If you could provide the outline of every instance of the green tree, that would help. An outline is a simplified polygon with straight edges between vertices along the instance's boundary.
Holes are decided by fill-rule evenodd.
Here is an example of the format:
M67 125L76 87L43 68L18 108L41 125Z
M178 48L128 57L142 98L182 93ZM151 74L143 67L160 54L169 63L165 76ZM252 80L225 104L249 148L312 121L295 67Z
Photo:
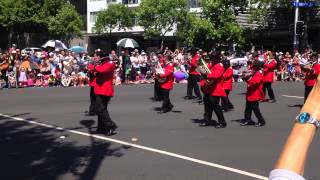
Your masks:
M132 19L133 15L133 14L128 8L128 7L122 4L111 4L106 7L108 8L101 11L97 14L97 18L94 29L93 30L98 33L109 33L109 37L111 34L112 30L118 28L119 30L123 29L125 30L132 27L133 23Z
M215 36L214 32L215 33L213 25L210 20L201 18L194 13L188 13L187 17L186 15L185 21L180 22L178 30L178 36L182 38L188 46L204 47L209 41L212 41Z
M137 17L140 25L144 27L145 32L144 37L148 38L161 36L161 42L160 49L163 50L163 44L165 35L170 31L174 30L174 26L184 19L186 16L187 11L186 4L186 0L143 0L140 5L137 11Z
M60 37L64 40L69 41L71 38L80 36L82 35L81 30L82 25L83 27L83 23L80 16L73 5L69 4L66 4L59 10L57 15L53 17L50 17L48 23L48 30L50 34L56 37Z
M214 31L212 39L219 43L228 43L233 42L242 44L245 40L243 36L243 28L239 26L236 21L236 17L240 11L247 7L247 1L245 0L203 0L203 10L201 14L202 18L210 20L214 29Z

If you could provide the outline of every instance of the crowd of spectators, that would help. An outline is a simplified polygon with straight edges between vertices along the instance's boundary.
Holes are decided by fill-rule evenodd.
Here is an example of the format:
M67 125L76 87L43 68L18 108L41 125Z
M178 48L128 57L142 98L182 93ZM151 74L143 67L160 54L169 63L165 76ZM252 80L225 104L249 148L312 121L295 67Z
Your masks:
M75 86L80 87L87 86L89 79L87 69L87 65L96 57L96 53L103 51L98 48L94 53L90 55L86 53L77 53L67 50L55 49L39 51L29 51L19 50L15 46L6 51L1 51L0 56L0 84L1 88L6 87L10 88L15 87L42 87L65 86L63 87ZM175 71L188 72L188 63L192 58L190 53L183 49L177 49L173 52L167 48L161 53L152 52L148 53L143 50L134 49L130 51L126 49L118 53L111 51L104 54L117 64L114 79L114 85L127 84L131 84L154 83L154 73L164 57L164 55L170 53L173 57L173 62L175 66ZM243 53L240 58L236 57L236 53L221 52L222 59L229 59L234 71L234 78L235 82L241 82L240 76L254 60L264 61L266 58L266 52L277 60L278 64L275 72L277 81L299 81L304 79L304 73L301 69L301 65L305 65L309 62L309 58L312 52L307 50L301 54L297 52L293 54L280 52L260 51ZM178 82L181 83L186 83L186 80ZM204 56L207 53L200 51Z

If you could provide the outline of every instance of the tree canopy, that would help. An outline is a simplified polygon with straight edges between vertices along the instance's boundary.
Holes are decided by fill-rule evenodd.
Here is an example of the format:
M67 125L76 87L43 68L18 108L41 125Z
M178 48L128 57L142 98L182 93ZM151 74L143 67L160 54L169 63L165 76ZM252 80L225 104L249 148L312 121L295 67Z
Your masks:
M48 29L50 34L60 37L63 37L64 40L68 40L74 37L80 36L82 35L81 30L82 25L83 27L83 23L80 17L76 11L73 5L69 4L68 4L66 5L65 5L59 10L57 15L50 18L48 22Z
M71 33L80 35L78 29L82 27L82 23L83 22L79 23L79 19L81 21L80 15L76 12L70 3L66 0L0 0L0 26L5 27L8 31L17 33L30 32L28 33L37 32L48 32L53 34L51 35L69 36ZM65 22L55 22L55 25L64 25L64 27L77 26L73 28L69 28L69 30L74 32L62 33L56 33L61 30L53 31L52 29L53 23L52 21L54 17L56 21L61 20ZM72 14L72 15L75 20L69 21L64 21ZM67 10L71 11L68 13L62 13ZM49 24L50 26L50 32L49 29ZM75 23L76 20L78 23Z
M140 5L137 11L137 15L139 23L145 30L144 37L148 38L160 36L161 38L161 50L163 47L163 39L166 34L174 29L175 25L179 23L185 17L187 12L186 1L184 0L143 0Z
M131 28L133 24L133 14L125 5L121 4L109 4L107 8L101 11L97 14L97 18L94 29L97 33L103 33L107 32L110 34L116 27L120 30L122 29L126 30L127 28Z

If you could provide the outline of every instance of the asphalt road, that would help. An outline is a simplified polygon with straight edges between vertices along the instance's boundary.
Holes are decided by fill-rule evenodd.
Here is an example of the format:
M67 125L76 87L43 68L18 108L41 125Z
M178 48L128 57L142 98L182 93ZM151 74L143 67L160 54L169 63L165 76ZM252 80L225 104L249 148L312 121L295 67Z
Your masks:
M216 129L212 127L199 127L196 122L202 118L203 106L183 99L186 92L186 85L175 85L171 95L174 111L167 114L158 114L156 110L161 104L150 99L153 95L153 85L116 86L116 96L112 99L109 110L112 118L119 125L118 134L114 135L111 140L120 140L121 142L112 142L108 139L90 136L91 132L96 129L96 117L86 117L83 112L88 109L89 101L89 88L36 88L0 90L0 114L5 114L14 118L0 116L0 180L9 180L112 180L204 180L208 179L229 180L262 179L267 176L275 163L293 123L295 117L303 100L296 97L286 97L282 95L297 96L303 96L304 87L302 83L292 83L275 83L274 88L278 101L277 103L263 103L260 108L268 124L264 127L240 127L238 120L242 119L245 106L245 84L235 84L234 90L231 95L231 100L235 106L235 110L224 114L228 124L226 129ZM320 179L318 168L320 163L319 149L320 143L317 136L310 151L305 173L307 179ZM122 141L142 145L138 147L123 144ZM64 128L66 130L58 130L48 125ZM254 174L254 177L243 174L247 172ZM43 124L33 124L29 121ZM217 165L224 165L220 169Z

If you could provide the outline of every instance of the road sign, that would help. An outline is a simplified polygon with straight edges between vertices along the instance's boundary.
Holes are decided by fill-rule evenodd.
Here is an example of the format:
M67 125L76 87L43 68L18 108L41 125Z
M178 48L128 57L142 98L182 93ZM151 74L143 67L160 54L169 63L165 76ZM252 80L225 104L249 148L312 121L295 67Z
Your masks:
M292 5L295 7L300 7L309 8L314 7L318 5L318 3L314 2L298 2L294 1L293 3L292 1Z

